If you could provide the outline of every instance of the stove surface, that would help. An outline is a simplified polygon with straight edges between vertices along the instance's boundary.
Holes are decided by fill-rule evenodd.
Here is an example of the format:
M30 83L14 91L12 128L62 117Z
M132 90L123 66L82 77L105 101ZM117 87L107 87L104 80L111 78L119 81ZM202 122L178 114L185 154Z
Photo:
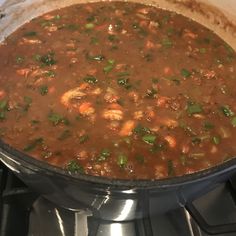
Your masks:
M55 205L32 191L27 187L7 169L0 164L0 211L1 215L0 222L0 235L3 236L56 236L105 236L209 236L202 230L184 207L167 213L166 214L128 222L116 222L102 221L93 217L91 214L82 211L76 212L64 209ZM226 183L220 184L217 188L193 202L195 207L208 224L214 225L219 224L227 224L236 222L236 192L234 188L236 181L232 179ZM236 236L236 231L231 233L216 234L211 235L228 236Z

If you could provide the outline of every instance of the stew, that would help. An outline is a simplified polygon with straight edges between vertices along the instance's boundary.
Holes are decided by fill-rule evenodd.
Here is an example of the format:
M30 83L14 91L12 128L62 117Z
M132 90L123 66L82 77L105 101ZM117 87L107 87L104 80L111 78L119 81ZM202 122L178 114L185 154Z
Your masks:
M0 44L0 136L5 142L35 158L66 169L71 172L122 179L156 179L187 174L211 167L236 156L236 55L232 48L213 32L192 20L173 12L139 4L123 2L102 2L75 5L48 13L34 19L21 27Z

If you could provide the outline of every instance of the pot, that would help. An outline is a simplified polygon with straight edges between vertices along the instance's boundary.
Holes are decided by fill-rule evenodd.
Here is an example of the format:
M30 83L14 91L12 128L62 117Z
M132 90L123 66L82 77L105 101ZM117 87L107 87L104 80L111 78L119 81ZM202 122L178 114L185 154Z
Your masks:
M194 199L216 187L220 183L229 178L232 174L236 172L236 158L214 167L192 174L160 180L112 180L101 177L97 177L79 174L70 174L62 169L48 165L47 163L41 162L26 155L14 149L0 140L0 157L2 162L7 166L21 179L30 187L54 203L68 209L74 210L83 209L94 216L104 220L119 221L125 221L139 218L154 214L160 214L176 208L190 205ZM236 5L234 1L206 1L184 0L180 1L174 0L155 0L151 1L145 1L145 4L150 4L175 11L192 18L208 27L212 29L236 50L236 14L235 16ZM0 41L24 23L29 20L48 11L58 8L81 2L92 2L83 0L69 0L65 1L59 0L53 0L49 1L41 0L34 1L27 0L23 1L5 1L0 9ZM129 0L136 2L143 2L138 0Z

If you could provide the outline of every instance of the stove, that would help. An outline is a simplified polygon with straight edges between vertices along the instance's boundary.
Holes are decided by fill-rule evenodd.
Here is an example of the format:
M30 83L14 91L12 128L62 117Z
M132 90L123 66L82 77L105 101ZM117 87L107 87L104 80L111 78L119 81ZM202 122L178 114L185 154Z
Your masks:
M110 222L94 218L90 213L82 211L73 211L56 206L36 193L32 191L9 170L0 163L0 235L3 236L81 236L176 236L206 236L210 235L229 236L236 236L236 230L235 224L236 220L236 176L229 179L226 183L220 184L213 190L196 200L186 208L182 208L157 216L125 222ZM207 233L200 228L205 228ZM211 227L214 225L219 225L216 227ZM191 215L195 215L194 219Z

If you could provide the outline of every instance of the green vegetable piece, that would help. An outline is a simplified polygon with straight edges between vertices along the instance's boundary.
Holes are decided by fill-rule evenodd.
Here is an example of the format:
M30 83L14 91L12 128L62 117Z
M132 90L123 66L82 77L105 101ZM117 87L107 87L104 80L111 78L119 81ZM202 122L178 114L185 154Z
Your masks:
M144 156L139 154L140 155L136 155L135 158L138 163L143 164L144 164L145 160Z
M94 28L96 26L92 23L87 23L85 26L86 29L90 30Z
M6 115L4 111L0 111L0 121L4 120L6 117Z
M25 58L21 56L17 56L16 59L16 63L19 64L23 63L25 60Z
M66 166L66 168L69 172L74 173L79 173L83 174L84 173L84 169L83 166L82 166L75 160L71 160L71 162L70 160Z
M57 113L53 112L50 112L48 116L48 119L51 123L52 121L52 124L56 126L57 125L61 123L66 124L64 125L69 125L69 120L61 115Z
M190 115L197 114L203 112L202 106L200 104L194 103L188 103L187 108L187 113Z
M167 144L165 143L157 143L159 144L154 143L152 147L151 147L149 151L152 153L156 153L167 150Z
M162 46L166 48L171 48L173 45L173 41L172 43L171 39L167 38L164 38L161 42Z
M191 76L191 72L184 68L181 70L181 75L185 78L189 78Z
M43 85L39 87L39 91L42 96L46 95L48 92L48 86L44 85Z
M87 59L97 61L102 61L106 58L102 55L90 55L88 54L86 55Z
M28 111L32 103L32 98L28 96L24 96L24 102L23 111Z
M200 48L199 51L201 54L205 54L206 52L206 48Z
M36 125L40 123L40 121L38 120L32 120L29 122L33 125Z
M118 156L117 163L121 168L123 168L127 165L128 161L128 157L127 156L123 154L119 154Z
M213 143L217 145L221 142L219 141L221 141L219 136L213 136L212 139Z
M56 64L56 60L54 58L54 54L53 52L49 52L49 53L40 57L40 62L45 66L51 66L55 64Z
M83 135L79 137L79 143L82 144L83 144L89 140L89 136L87 135Z
M6 110L4 111L8 110L8 101L6 100L1 100L0 103L0 110Z
M174 173L174 168L173 161L172 160L168 160L167 163L168 172L168 176L174 176L175 172Z
M233 117L231 121L232 126L235 127L236 127L236 117Z
M62 141L68 138L72 135L70 130L64 130L58 138L58 140Z
M230 107L226 105L224 106L223 106L220 108L223 113L226 117L230 117L234 116L234 112L229 108Z
M35 139L28 144L23 150L26 152L32 151L33 150L39 145L43 143L43 138L40 137L40 138Z
M214 125L211 123L207 121L205 121L204 124L204 129L206 130L210 130L214 128Z
M97 161L102 162L102 161L106 161L108 157L112 156L111 155L110 151L107 149L103 149L100 154L98 158L97 157Z
M157 93L157 90L153 88L149 89L148 89L145 96L147 98L155 98Z
M37 32L33 31L28 31L30 32L25 32L23 36L26 37L32 37L37 35Z
M145 136L143 135L147 134L151 133L150 129L141 125L142 124L139 124L134 128L133 133L134 133L140 136Z
M103 68L104 73L106 73L106 74L110 72L111 70L112 72L112 68L113 69L115 64L115 60L108 60L108 64Z
M180 157L180 161L183 166L185 166L187 161L187 159L186 155L181 155Z
M99 41L98 38L94 37L91 37L90 44L94 45L98 45Z
M85 83L86 82L90 84L94 84L98 82L98 79L96 77L88 75L89 76L87 76L83 79Z
M129 78L118 78L117 81L118 85L122 86L127 89L130 89L131 87L130 83L129 82Z
M54 78L55 76L55 72L53 71L49 71L45 72L45 74L46 77Z
M151 134L146 134L148 135L144 135L142 138L143 141L148 144L153 145L154 144L156 140L156 136Z

